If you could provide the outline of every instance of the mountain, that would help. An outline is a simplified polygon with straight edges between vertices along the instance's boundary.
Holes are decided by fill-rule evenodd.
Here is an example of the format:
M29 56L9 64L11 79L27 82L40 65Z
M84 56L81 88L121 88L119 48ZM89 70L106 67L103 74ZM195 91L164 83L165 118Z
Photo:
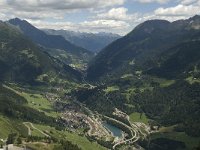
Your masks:
M73 93L79 101L83 103L92 110L104 115L113 117L117 109L121 110L127 114L136 122L148 122L149 128L156 127L155 131L150 134L148 139L139 141L139 145L146 149L185 149L189 150L198 147L198 143L189 145L196 140L199 141L200 133L200 56L200 16L195 16L188 19L171 22L164 20L149 20L139 25L124 37L113 42L96 55L96 56L90 63L87 72L87 79L98 86L88 89L81 89ZM188 142L182 138L188 137Z
M161 20L149 20L139 25L131 32L124 37L118 39L107 46L100 52L96 56L89 64L86 75L89 81L85 80L80 72L76 70L72 63L79 61L76 65L80 66L84 62L89 60L82 59L80 51L75 52L64 48L61 42L51 43L48 47L48 38L51 42L55 42L49 37L58 37L62 40L66 40L62 36L48 35L32 26L25 21L20 20L22 24L29 25L27 28L23 27L24 31L17 26L7 22L0 22L0 135L0 139L6 139L6 144L13 144L16 146L25 146L30 149L47 149L60 150L64 149L77 150L83 149L84 150L125 149L176 150L180 149L189 150L199 150L200 129L200 16L195 16L189 19L172 22ZM31 41L33 34L35 39L39 37L41 41ZM119 132L120 140L115 133L114 129ZM4 140L0 140L0 145L4 144ZM38 35L44 35L44 40ZM46 46L40 44L39 42L47 44Z
M137 71L142 71L144 72L160 65L164 60L161 61L162 56L166 56L163 59L170 59L170 51L181 49L181 45L185 45L185 42L189 42L186 45L193 44L192 41L199 42L200 32L200 16L195 16L186 20L181 20L173 22L162 20L150 20L143 23L139 25L131 32L124 37L115 41L100 52L93 60L90 64L88 70L88 79L95 80L105 76L109 77L114 75L119 77L123 73L133 73ZM193 53L193 50L197 51L195 47L194 49L181 51L178 53L186 53L186 51ZM185 57L189 57L190 55L185 54ZM191 63L196 60L190 59Z
M63 30L58 30L48 29L43 30L48 34L51 35L60 35L64 37L67 40L74 44L89 50L93 52L98 52L105 47L114 41L120 38L121 36L117 34L107 33L90 33L78 32Z
M157 76L167 78L174 78L178 76L187 77L189 73L195 70L199 70L200 68L200 50L199 52L200 44L200 39L196 40L194 40L185 42L178 45L161 54L158 60L158 65L147 71L148 74L156 75ZM200 33L199 36L200 38Z
M55 58L51 56L36 45L25 36L16 28L8 23L0 22L0 77L1 81L7 81L25 83L30 83L32 84L36 82L36 80L42 80L45 78L50 80L56 76L71 80L72 81L76 81L80 78L81 74L73 69L69 66L64 64Z
M90 142L87 138L83 138L83 135L73 132L69 129L66 130L66 123L62 120L63 112L68 109L62 110L62 108L57 109L56 105L65 106L67 105L73 109L72 112L76 111L73 102L70 97L66 95L66 91L71 89L80 83L81 73L75 70L71 67L63 63L56 58L49 55L45 50L34 43L17 28L10 24L0 21L0 140L0 148L4 147L5 144L9 146L9 149L12 149L10 144L14 144L14 149L21 149L21 143L29 149L46 149L45 145L34 146L36 141L40 143L48 141L52 144L47 149L52 150L60 150L64 149L77 150L83 149L84 150L88 150L85 146L94 148L94 146L104 150L105 148L96 143L94 144ZM66 139L63 137L73 137L70 139ZM74 144L74 137L78 140ZM30 144L24 144L25 140ZM41 127L37 127L38 124Z
M21 20L17 18L7 21L9 23L19 28L23 33L24 34L37 44L46 48L52 49L55 51L63 50L68 53L66 55L71 59L70 63L69 64L74 62L72 60L75 59L75 62L81 60L83 61L81 62L88 62L91 57L93 56L92 52L89 51L83 48L77 46L71 43L66 40L61 36L57 35L48 35L44 32L43 31L38 29L26 21L25 20ZM52 51L48 52L53 55L56 53L51 53ZM57 54L56 56L58 56Z

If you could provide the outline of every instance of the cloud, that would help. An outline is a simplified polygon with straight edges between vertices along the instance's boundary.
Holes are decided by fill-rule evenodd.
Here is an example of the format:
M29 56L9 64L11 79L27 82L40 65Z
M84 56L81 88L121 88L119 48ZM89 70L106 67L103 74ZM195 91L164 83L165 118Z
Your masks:
M186 5L197 3L199 0L182 0L181 3L181 4Z
M56 10L60 10L65 9L63 10L72 9L80 9L105 7L120 5L124 4L125 0L6 0L8 1L4 0L0 4L4 3L2 4L6 5L5 4L8 6L18 8L16 7L26 10L39 10L47 8L50 9Z
M30 23L39 28L44 29L55 29L59 30L60 29L76 31L85 32L94 32L92 33L101 32L109 32L111 31L115 33L124 34L126 33L127 28L131 27L130 26L129 24L123 21L107 20L102 20L86 21L78 23L66 22L50 22L44 21L38 20L40 21L32 20L28 20Z
M0 0L0 20L6 20L17 17L27 20L39 28L63 29L70 30L88 32L112 32L122 34L128 33L130 31L137 25L147 20L154 19L163 19L167 20L172 21L180 19L185 19L192 16L196 14L200 14L200 0L174 0L176 1L168 0ZM143 7L137 2L145 4L148 3L155 3L151 5L159 7L149 12L143 11L139 12L130 8L130 10L124 7L133 2L141 7ZM166 7L169 5L164 5L160 8L160 5L165 4L171 2L170 7ZM71 17L78 17L74 18Z
M138 14L137 13L131 14L127 14L128 10L129 9L122 7L118 7L120 8L113 8L111 9L107 12L101 13L96 16L96 18L107 20L117 20L126 21L130 21L136 18L137 18Z
M129 27L129 24L123 21L107 20L97 20L93 21L87 21L80 23L81 27L81 28L85 28L85 29L89 28L93 30L102 30L102 31L106 29L107 30L111 30L109 29L116 30L123 30L128 27Z
M33 25L39 28L44 29L57 29L57 30L61 29L70 30L74 30L78 28L76 28L76 24L73 24L75 23L64 21L66 22L52 22L40 20L26 20L29 22Z
M163 4L169 2L171 0L133 0L141 3L158 3Z
M23 18L26 19L44 19L48 18L59 19L63 19L65 15L65 14L83 10L89 10L96 9L94 10L110 7L119 6L124 4L126 0L0 0L0 13L5 14L6 14L8 18L17 17Z
M196 5L197 6L193 5L184 5L180 4L174 7L164 8L159 8L155 10L155 15L162 16L186 16L184 17L195 15L200 13L200 6Z
M88 11L88 15L94 15L93 9L94 10L101 12L116 6L120 6L124 4L126 0L0 0L0 20L6 20L17 17L27 20L34 25L40 28L66 29L67 30L76 30L90 32L100 32L98 31L108 32L110 31L122 33L129 25L129 24L122 20L114 20L110 19L110 20L103 18L96 18L90 19L86 18L84 19L88 21L82 21L77 23L68 22L65 17L73 13L80 13L85 10ZM127 17L126 12L127 10L124 9L124 18ZM119 10L118 8L115 12Z
M1 13L0 12L0 17L2 20L6 20L7 16L5 14Z

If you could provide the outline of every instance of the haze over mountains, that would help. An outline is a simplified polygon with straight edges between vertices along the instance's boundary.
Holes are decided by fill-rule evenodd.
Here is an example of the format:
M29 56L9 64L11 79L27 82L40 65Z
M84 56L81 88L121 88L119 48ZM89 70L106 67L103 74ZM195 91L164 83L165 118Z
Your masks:
M47 51L51 56L56 57L66 64L71 64L76 66L78 64L77 63L85 65L93 56L93 53L83 48L77 46L64 39L62 36L56 35L49 35L47 34L43 31L38 29L26 21L24 20L20 20L19 18L15 18L8 21L8 23L9 23L19 28L23 33L24 34L34 42L39 45L43 47L48 49Z
M17 18L7 21L9 22L9 23L14 25L18 27L24 34L30 38L36 43L46 47L49 48L65 49L67 51L73 54L81 55L79 54L83 53L89 53L88 51L80 47L78 47L65 40L65 39L60 36L53 36L45 34L44 32L31 25L31 24L24 20L21 20Z
M74 44L84 48L93 52L98 52L109 44L116 40L120 38L121 36L117 34L107 33L99 32L101 33L90 33L78 32L63 30L58 30L48 29L43 30L48 34L53 35L60 35L64 37L67 40Z

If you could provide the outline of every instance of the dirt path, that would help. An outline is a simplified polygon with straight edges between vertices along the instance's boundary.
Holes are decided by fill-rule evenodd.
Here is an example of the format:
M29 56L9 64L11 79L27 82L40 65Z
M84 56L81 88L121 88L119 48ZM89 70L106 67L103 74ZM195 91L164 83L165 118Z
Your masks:
M28 128L28 135L32 135L32 131L31 131L31 128L35 129L36 130L45 136L47 137L51 137L49 135L43 132L44 132L37 128L31 122L24 122L23 124ZM29 124L29 125L26 124ZM29 125L31 125L29 126ZM30 126L32 126L30 127Z
M29 126L28 127L27 122L23 122L23 124L27 127L28 131L28 135L31 136L31 130Z

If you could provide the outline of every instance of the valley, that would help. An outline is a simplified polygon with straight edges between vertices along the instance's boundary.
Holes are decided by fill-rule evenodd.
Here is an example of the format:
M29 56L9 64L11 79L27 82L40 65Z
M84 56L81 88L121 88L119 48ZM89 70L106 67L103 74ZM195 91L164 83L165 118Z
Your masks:
M62 99L58 94L48 93L38 94L42 91L28 90L28 91L15 85L11 84L2 86L24 97L29 101L28 106L56 119L57 124L59 124L64 127L62 130L53 127L38 123L30 122L22 122L18 124L24 128L19 129L16 130L20 136L24 132L26 137L34 142L30 142L23 141L24 137L22 137L23 144L31 148L35 147L34 143L39 143L43 141L43 139L51 139L63 137L67 140L71 141L73 144L77 144L82 149L90 149L90 144L94 145L98 149L118 149L130 147L137 149L144 149L137 143L140 141L152 137L152 140L159 137L164 137L169 135L173 133L173 128L167 131L167 126L166 129L155 126L157 125L151 126L149 124L150 119L144 115L146 114L134 113L129 116L125 113L116 108L113 112L113 115L109 117L105 115L100 114L94 110L94 112L78 101L74 101ZM10 134L10 129L5 130L6 135ZM176 139L176 136L172 137L169 136L169 139ZM198 144L198 139L195 139L197 142L195 145L199 145ZM187 140L191 139L191 137L187 137ZM78 139L81 138L83 143ZM51 148L53 145L49 143ZM184 135L183 140L185 143ZM188 143L190 146L192 144Z
M122 122L113 118L101 115L97 113L93 112L86 107L80 103L75 101L71 104L63 104L63 111L57 112L57 116L49 111L53 109L51 108L51 104L52 100L55 103L59 103L57 96L54 100L51 97L51 102L48 100L43 97L37 95L40 94L29 94L22 89L18 87L14 86L15 89L11 88L12 84L8 86L4 85L2 86L6 88L13 91L17 94L19 94L26 98L29 102L27 106L45 113L45 114L58 119L58 124L62 124L65 128L65 131L59 131L50 127L51 128L30 122L23 122L19 123L23 128L17 133L20 135L22 129L25 134L31 138L38 137L39 141L45 138L53 138L57 137L60 133L65 132L69 134L73 134L82 135L86 136L89 140L91 139L99 141L99 143L103 142L107 142L113 145L112 149L116 149L115 147L123 145L128 143L133 144L142 137L138 135L141 134L147 137L148 132L146 132L149 128L146 124L138 123L132 124L129 126ZM103 121L110 122L110 126L119 126L118 130L122 130L121 137L118 137L110 130L104 125ZM30 145L24 141L22 145ZM116 110L119 114L124 114L123 112L119 112ZM141 131L143 128L146 133L144 133ZM129 118L127 115L124 119ZM78 145L79 143L74 142ZM39 101L37 100L39 97ZM68 138L68 136L65 137Z
M81 40L74 35L70 42L67 31L60 31L42 30L34 26L27 21L16 18L0 23L0 148L13 145L21 149L25 147L30 150L104 150L108 149L117 150L198 150L200 146L200 53L200 30L195 26L200 23L200 16L197 15L188 19L171 22L164 20L148 20L135 27L131 32L122 37L104 34L105 39L112 37L110 41L104 42L105 47L99 52L98 43L94 51L80 47ZM97 34L82 33L92 37L96 40ZM79 40L79 46L75 45L75 40ZM89 37L84 37L83 41Z

